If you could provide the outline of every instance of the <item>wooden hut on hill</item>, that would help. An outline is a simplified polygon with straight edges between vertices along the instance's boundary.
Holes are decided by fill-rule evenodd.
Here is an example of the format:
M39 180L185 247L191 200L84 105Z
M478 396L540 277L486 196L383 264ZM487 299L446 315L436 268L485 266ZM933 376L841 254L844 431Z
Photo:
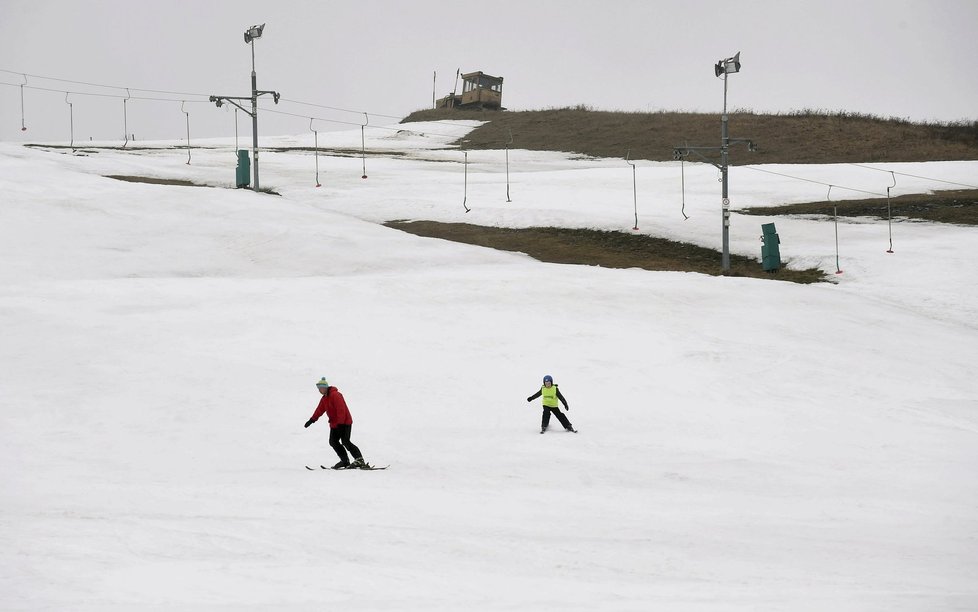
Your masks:
M436 108L488 109L493 110L502 110L502 90L503 78L492 76L479 71L460 75L463 82L461 95L455 91L436 101Z

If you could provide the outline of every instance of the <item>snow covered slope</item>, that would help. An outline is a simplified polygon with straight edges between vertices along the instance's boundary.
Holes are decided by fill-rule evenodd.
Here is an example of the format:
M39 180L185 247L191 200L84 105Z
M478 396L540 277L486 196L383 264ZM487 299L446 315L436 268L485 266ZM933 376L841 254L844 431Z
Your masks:
M620 160L580 160L560 154L511 151L512 203L506 203L502 152L470 152L467 180L452 141L472 123L373 133L367 149L391 154L367 159L319 156L321 188L315 188L312 153L262 153L262 184L282 194L128 183L99 176L129 174L188 179L224 187L234 179L234 154L225 141L192 152L168 148L69 155L0 144L0 461L0 608L7 610L320 610L337 605L364 610L972 610L978 607L978 419L976 229L904 222L895 225L895 254L886 254L886 226L877 221L846 222L840 229L843 273L836 284L802 286L778 282L539 263L522 255L415 237L382 227L379 220L414 218L519 226L542 224L630 229L633 219L631 169ZM678 166L646 163L639 168L639 225L647 232L717 247L720 229L715 169L686 165L686 222L679 211ZM321 375L343 391L354 415L353 439L371 462L393 465L387 472L308 472L302 465L334 462L325 421L303 429L319 398L314 385ZM835 268L833 227L820 219L777 219L783 254L797 265ZM810 185L740 168L731 173L736 207L812 199ZM568 400L579 435L539 431L540 405L524 401L550 373ZM791 172L856 188L874 174L851 166L804 166ZM978 174L978 163L914 164L906 173L966 183ZM756 255L763 218L733 216L732 250ZM353 146L354 133L330 135L332 147ZM268 143L309 145L300 138Z

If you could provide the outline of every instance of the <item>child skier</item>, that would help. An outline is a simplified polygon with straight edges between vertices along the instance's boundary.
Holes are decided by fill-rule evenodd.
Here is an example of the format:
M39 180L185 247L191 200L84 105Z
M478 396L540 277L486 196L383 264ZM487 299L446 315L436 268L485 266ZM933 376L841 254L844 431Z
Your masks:
M530 402L538 397L542 396L543 414L542 412L541 434L545 433L549 425L552 412L567 432L577 433L568 419L561 411L558 404L558 401L564 405L565 410L569 411L569 407L565 399L559 390L557 385L553 384L553 379L551 375L545 375L543 378L543 385L540 390L527 398L527 402Z
M358 447L350 441L353 420L344 398L338 389L329 385L324 377L315 385L323 396L311 418L303 426L307 428L318 420L325 413L328 418L330 429L329 443L341 460L332 469L361 468L367 466ZM347 451L354 457L354 463L350 463Z

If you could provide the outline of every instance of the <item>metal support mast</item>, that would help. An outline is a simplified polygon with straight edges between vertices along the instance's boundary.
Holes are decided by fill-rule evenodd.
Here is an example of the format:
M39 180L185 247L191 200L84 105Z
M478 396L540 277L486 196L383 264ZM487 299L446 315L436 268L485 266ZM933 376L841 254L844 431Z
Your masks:
M260 190L259 171L258 115L257 101L260 95L271 94L276 105L279 101L280 93L273 91L257 91L257 79L255 65L254 40L261 37L265 24L253 26L244 32L244 41L251 45L252 66L251 77L252 92L250 97L238 96L219 96L213 95L208 98L219 107L225 102L232 104L252 117L253 131L253 150L252 154L253 164L253 188L256 192ZM236 101L250 99L251 103L251 110Z

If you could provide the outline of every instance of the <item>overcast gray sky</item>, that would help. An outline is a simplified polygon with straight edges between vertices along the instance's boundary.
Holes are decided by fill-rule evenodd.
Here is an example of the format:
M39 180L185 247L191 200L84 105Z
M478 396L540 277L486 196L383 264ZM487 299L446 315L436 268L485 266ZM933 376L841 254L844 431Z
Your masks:
M280 91L283 101L276 107L267 96L261 106L294 115L259 113L262 135L307 133L312 116L319 132L366 122L385 123L431 105L433 85L439 98L453 89L457 69L504 76L503 103L513 111L583 104L600 110L720 112L724 85L712 72L715 62L741 51L742 70L729 80L729 107L776 113L807 109L839 110L922 121L978 120L978 0L839 0L809 1L501 0L475 3L420 0L231 1L227 0L146 2L130 0L0 0L0 141L69 141L73 117L75 141L121 139L126 130L140 139L184 139L188 111L192 138L235 135L234 113L205 101L208 94L250 96L251 53L242 35L251 24L267 23L263 37L254 44L259 89ZM249 118L239 112L239 133L250 134Z

